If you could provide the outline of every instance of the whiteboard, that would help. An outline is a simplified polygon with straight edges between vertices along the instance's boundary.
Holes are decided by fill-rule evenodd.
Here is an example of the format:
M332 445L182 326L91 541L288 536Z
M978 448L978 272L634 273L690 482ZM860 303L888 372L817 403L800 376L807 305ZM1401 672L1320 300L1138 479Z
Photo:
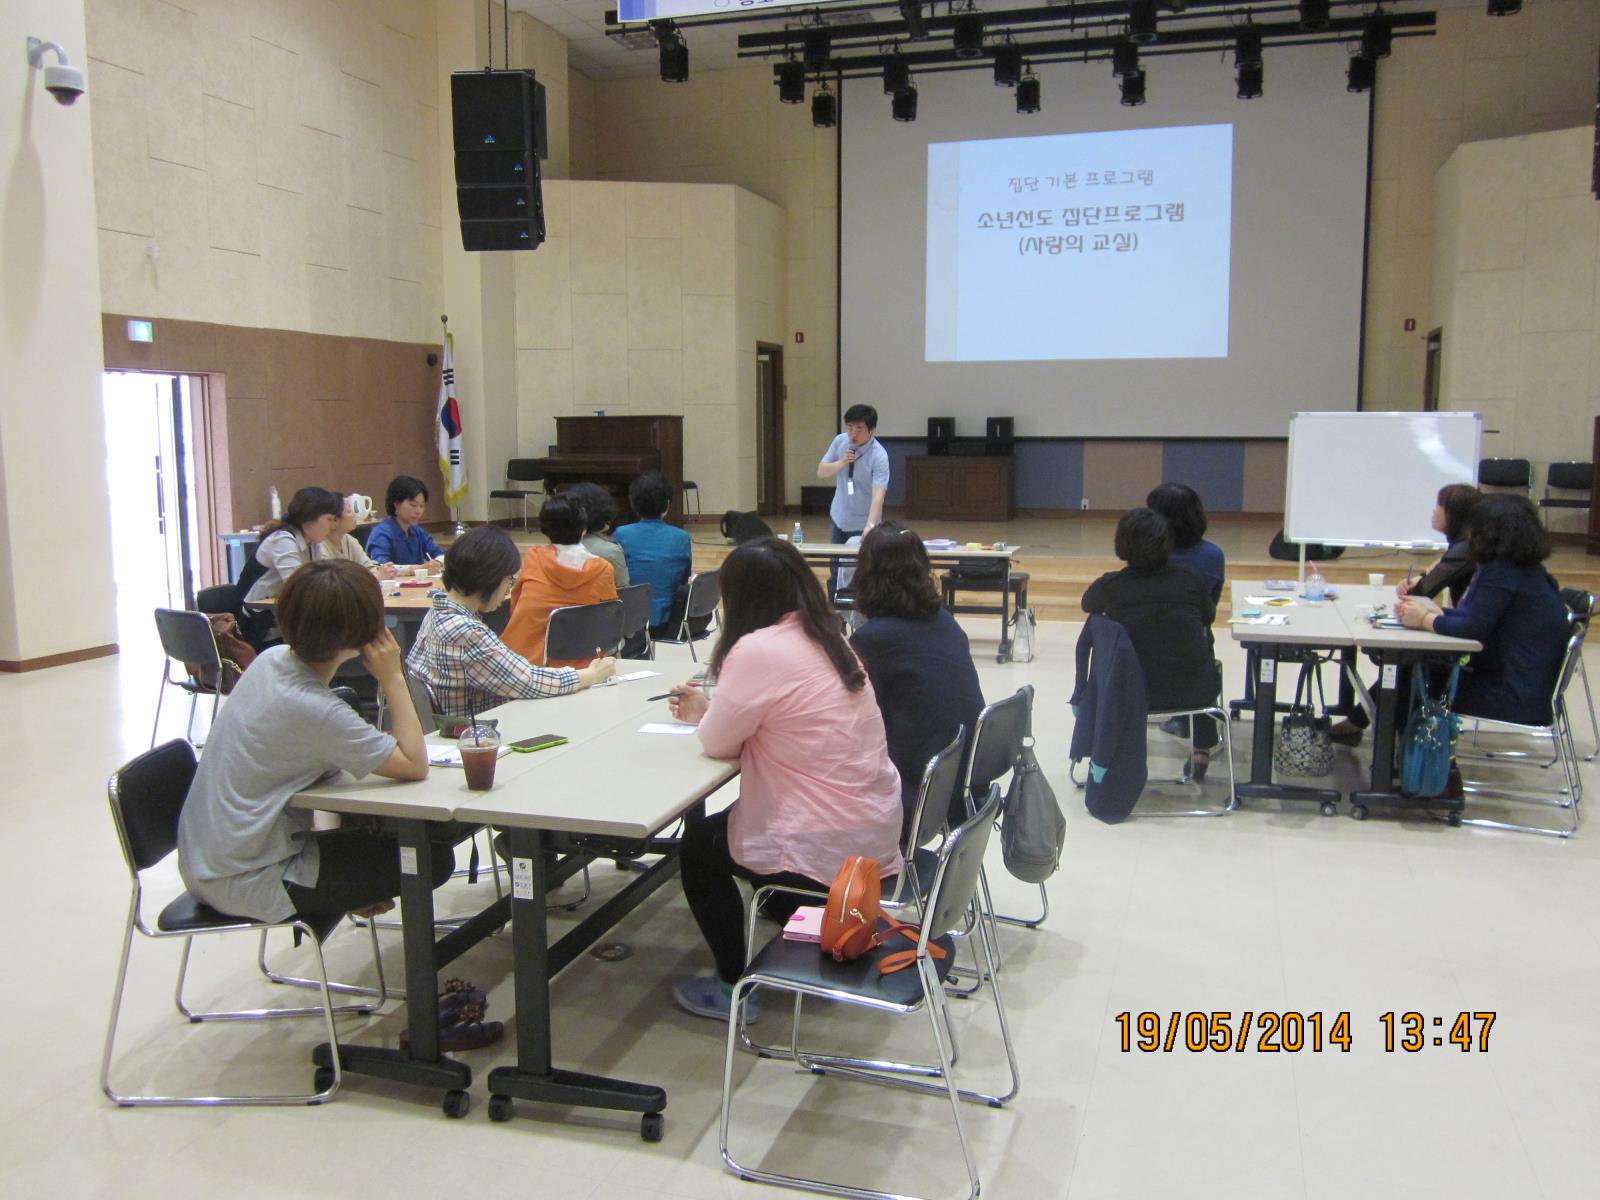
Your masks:
M1445 547L1444 537L1430 526L1438 490L1447 484L1476 482L1481 440L1482 414L1465 412L1405 413L1301 412L1290 420L1284 535L1289 541L1351 546Z

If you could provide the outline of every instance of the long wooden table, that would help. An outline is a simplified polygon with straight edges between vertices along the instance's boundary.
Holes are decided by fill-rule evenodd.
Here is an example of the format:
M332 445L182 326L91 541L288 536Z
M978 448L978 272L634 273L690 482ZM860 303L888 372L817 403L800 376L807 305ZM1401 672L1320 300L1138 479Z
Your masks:
M1237 787L1239 798L1273 798L1318 803L1326 815L1333 815L1343 794L1337 789L1279 782L1273 779L1272 755L1277 713L1278 664L1298 664L1319 651L1353 649L1367 654L1379 667L1369 789L1351 793L1351 814L1363 819L1372 803L1403 805L1412 802L1394 788L1393 757L1400 703L1397 690L1400 667L1453 658L1482 649L1480 642L1417 630L1388 630L1375 627L1369 618L1380 605L1393 614L1396 597L1393 588L1338 584L1338 597L1320 601L1306 600L1298 587L1292 592L1267 592L1264 581L1234 581L1231 586L1231 610L1235 617L1248 607L1286 614L1288 621L1285 625L1252 625L1235 620L1231 626L1232 639L1246 647L1254 670L1252 763L1250 779ZM1293 600L1293 605L1279 608L1247 604L1245 596L1279 596ZM1460 807L1431 798L1433 807ZM1354 663L1347 661L1343 670L1352 671Z
M505 742L553 731L567 737L568 744L532 754L509 753L498 761L494 789L471 793L459 768L437 767L416 784L341 776L297 795L295 806L387 818L398 831L402 868L402 916L410 1037L407 1051L356 1045L339 1047L344 1070L445 1089L445 1112L464 1115L471 1068L439 1052L437 975L452 959L511 921L513 941L517 1064L490 1071L490 1117L509 1119L514 1098L564 1105L640 1112L644 1137L659 1139L665 1089L557 1068L553 1065L549 981L677 872L676 842L657 836L737 774L738 764L704 757L697 736L641 734L645 722L671 722L664 702L647 700L677 681L666 673L555 699L513 702L491 710ZM512 893L488 906L458 929L435 941L429 824L448 820L505 827L510 845ZM649 851L662 856L553 944L549 940L545 895L549 884L575 872L596 856ZM619 673L658 668L651 662L619 663ZM331 1049L318 1047L318 1065L331 1066ZM552 874L549 851L567 852Z

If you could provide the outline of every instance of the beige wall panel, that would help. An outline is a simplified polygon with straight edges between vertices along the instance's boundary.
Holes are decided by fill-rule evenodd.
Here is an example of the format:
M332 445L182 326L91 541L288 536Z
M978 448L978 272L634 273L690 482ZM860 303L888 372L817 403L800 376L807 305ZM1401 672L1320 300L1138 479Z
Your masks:
M1142 505L1149 490L1161 482L1162 451L1159 442L1091 441L1084 446L1084 494L1093 510L1116 510Z
M307 289L305 248L307 242L306 199L300 194L261 186L257 191L257 201L260 207L262 242L260 270L261 310L257 324L275 328L306 328L310 321L309 293Z
M681 244L677 239L628 238L626 242L628 294L627 315L627 346L635 348L680 348L682 343L681 299L682 295Z
M257 152L255 178L257 182L296 192L305 191L304 161L300 153L298 84L301 68L300 56L265 42L257 41L247 77L254 77L254 139Z
M685 295L683 299L683 363L685 402L704 403L719 397L731 397L733 392L736 345L735 299L731 296Z
M1523 279L1519 271L1479 271L1460 274L1456 286L1454 328L1445 331L1445 351L1454 360L1448 377L1452 385L1451 402L1460 408L1481 399L1515 395L1517 374L1516 331L1520 329Z
M517 449L521 456L542 457L557 438L554 416L571 414L574 389L574 362L577 355L571 350L519 350L517 354L517 394L518 398Z
M626 242L622 233L625 217L623 189L599 184L574 182L571 186L570 195L573 241L573 289L575 293L606 293L626 296L628 290L628 255Z
M205 173L201 170L153 159L150 168L154 194L162 198L155 211L155 241L159 254L153 272L157 294L156 315L167 315L206 308L211 298L207 287L209 224Z
M688 193L688 189L681 185L649 183L629 183L624 185L625 217L625 233L628 238L679 239L682 235L682 224L680 212L680 197Z
M1245 444L1244 461L1244 482L1242 496L1243 512L1283 512L1286 491L1286 474L1287 442L1249 442Z
M568 239L572 236L570 195L571 185L565 180L544 181L541 191L547 235L551 239Z
M146 83L144 75L109 62L90 61L86 81L94 97L94 115L91 125L96 172L108 183L96 194L97 222L104 229L149 236L153 230L153 206L144 115L146 107Z
M1593 300L1596 281L1595 248L1600 241L1600 207L1592 195L1568 195L1563 197L1530 200L1527 207L1526 270L1521 322L1524 332L1567 330L1591 330L1596 327Z
M630 350L628 356L629 378L627 402L631 411L642 414L656 413L679 414L683 412L685 401L685 352L680 350L637 350Z
M377 213L383 208L383 153L384 101L381 89L374 83L346 74L342 78L343 109L345 116L345 203Z
M306 240L303 252L307 263L328 267L346 268L349 263L349 247L346 233L344 163L345 139L317 129L302 127L298 140L305 163L306 193Z
M257 180L256 134L253 110L209 95L204 98L205 170L210 246L249 253L260 253L260 213L256 202Z
M198 168L204 167L204 107L202 101L201 49L197 18L191 13L158 0L144 0L138 38L143 43L145 64L165 64L165 69L147 68L149 117L148 140L151 158ZM89 29L92 48L101 44L93 25ZM183 64L190 69L173 70L170 64Z
M550 238L536 253L515 255L514 267L516 288L516 342L518 349L570 349L573 343L570 256L570 238Z

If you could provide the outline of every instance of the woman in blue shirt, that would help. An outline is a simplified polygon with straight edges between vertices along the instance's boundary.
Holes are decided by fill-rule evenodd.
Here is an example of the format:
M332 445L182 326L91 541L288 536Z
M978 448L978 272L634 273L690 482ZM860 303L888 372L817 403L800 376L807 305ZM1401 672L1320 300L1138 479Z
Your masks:
M1201 499L1193 488L1179 483L1163 483L1149 493L1146 506L1162 515L1166 520L1173 536L1173 548L1168 557L1169 565L1187 568L1200 575L1207 583L1213 603L1219 600L1225 573L1225 557L1219 546L1203 539L1208 523Z
M366 553L376 564L393 563L398 565L438 567L443 556L441 550L421 525L428 499L428 491L421 481L408 475L399 475L388 484L385 501L388 517L374 527L367 541Z

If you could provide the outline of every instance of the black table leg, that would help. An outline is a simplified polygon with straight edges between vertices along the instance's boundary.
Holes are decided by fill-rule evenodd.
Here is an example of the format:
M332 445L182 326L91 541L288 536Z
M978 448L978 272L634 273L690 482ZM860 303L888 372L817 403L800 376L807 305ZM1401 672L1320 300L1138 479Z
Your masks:
M1334 816L1341 793L1336 789L1274 782L1272 771L1273 740L1276 722L1277 673L1284 663L1298 661L1299 651L1273 643L1247 644L1247 650L1254 650L1255 671L1253 704L1254 721L1250 780L1237 786L1237 794L1241 803L1247 799L1274 799L1319 804L1324 815Z
M401 883L402 931L404 946L410 1047L405 1050L359 1045L341 1045L338 1051L342 1070L446 1091L442 1106L447 1116L465 1116L469 1103L466 1092L472 1077L469 1065L440 1055L432 877L432 845L427 835L428 823L420 820L397 821L402 870ZM325 1042L312 1052L319 1078L332 1067L332 1048Z
M1457 824L1453 817L1462 810L1462 797L1414 797L1403 794L1397 788L1394 773L1397 739L1402 723L1400 693L1401 684L1409 682L1401 668L1409 663L1411 670L1426 671L1428 656L1415 652L1386 655L1377 650L1371 655L1378 668L1378 684L1376 688L1377 715L1374 727L1373 755L1368 790L1353 792L1351 814L1357 819L1366 819L1370 805L1379 804L1394 807L1415 807L1446 811L1448 824Z
M1003 572L1001 580L1000 627L1000 638L997 653L997 662L1003 663L1011 660L1012 650L1012 642L1009 636L1010 626L1010 559L1005 559L1003 566Z
M663 1088L555 1068L552 1063L549 984L552 971L545 902L546 851L550 835L540 830L515 828L509 830L512 864L512 920L518 1064L498 1067L489 1072L489 1116L499 1122L513 1116L512 1098L559 1105L642 1112L641 1133L646 1141L660 1141L666 1094Z

